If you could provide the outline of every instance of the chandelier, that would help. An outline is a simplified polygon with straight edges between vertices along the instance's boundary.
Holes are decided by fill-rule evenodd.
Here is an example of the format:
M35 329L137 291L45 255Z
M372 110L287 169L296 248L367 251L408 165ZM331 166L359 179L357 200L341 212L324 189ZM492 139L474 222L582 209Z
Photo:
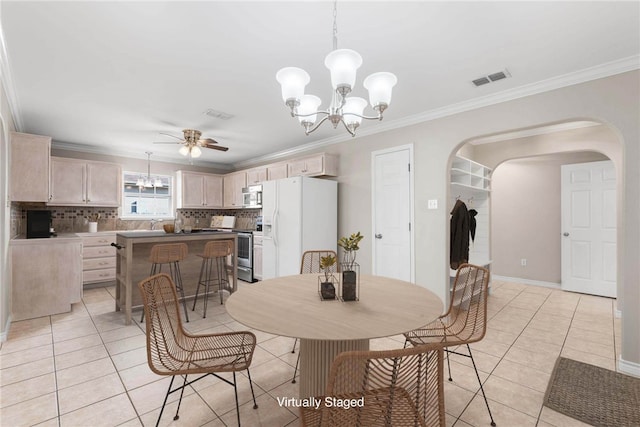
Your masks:
M382 120L384 112L390 103L393 86L398 82L394 74L387 72L378 72L370 75L364 80L363 85L369 92L369 101L377 116L364 116L363 112L368 103L365 99L358 97L348 97L355 83L357 69L362 65L362 58L354 49L337 49L337 2L334 2L333 15L333 51L328 54L325 59L325 65L330 71L333 90L332 97L329 107L325 110L317 110L322 101L319 97L304 93L304 88L311 81L308 73L302 69L295 67L286 67L279 70L276 75L276 79L281 85L283 101L290 108L292 117L297 117L304 128L306 136L314 131L323 123L329 119L335 129L341 122L349 133L354 136L363 119L372 120ZM317 115L323 115L322 119L316 123Z
M150 156L154 153L150 152L145 152L148 157L148 171L146 177L140 176L135 184L141 189L147 188L162 187L163 185L161 179L157 177L154 179L151 178L150 171Z

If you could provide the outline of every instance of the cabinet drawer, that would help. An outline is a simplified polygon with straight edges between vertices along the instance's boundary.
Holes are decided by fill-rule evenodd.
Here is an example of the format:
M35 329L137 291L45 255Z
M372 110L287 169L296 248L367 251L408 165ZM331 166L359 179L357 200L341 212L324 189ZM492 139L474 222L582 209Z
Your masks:
M93 282L97 282L115 280L116 272L115 267L110 269L104 269L87 271L83 272L83 283Z
M107 236L100 236L84 237L82 238L83 246L109 246L113 242L115 242L115 235L109 235Z
M83 271L93 270L100 269L115 268L116 264L116 257L109 257L107 258L92 258L83 260Z
M89 247L83 246L83 258L90 258L111 257L115 257L116 253L116 248L109 246L103 246Z

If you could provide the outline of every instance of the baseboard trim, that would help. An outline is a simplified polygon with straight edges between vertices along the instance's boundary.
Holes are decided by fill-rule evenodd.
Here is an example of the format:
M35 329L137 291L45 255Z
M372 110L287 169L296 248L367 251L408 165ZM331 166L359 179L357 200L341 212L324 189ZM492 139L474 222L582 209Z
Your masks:
M495 275L491 275L492 280L498 280L517 283L537 286L550 288L557 289L561 289L561 284L557 283L520 278Z
M4 331L0 332L0 343L3 342L7 341L8 336L11 324L11 315L9 315L8 319L7 317L6 327Z
M623 373L631 375L636 377L640 377L640 363L625 361L620 355L618 362L618 370Z

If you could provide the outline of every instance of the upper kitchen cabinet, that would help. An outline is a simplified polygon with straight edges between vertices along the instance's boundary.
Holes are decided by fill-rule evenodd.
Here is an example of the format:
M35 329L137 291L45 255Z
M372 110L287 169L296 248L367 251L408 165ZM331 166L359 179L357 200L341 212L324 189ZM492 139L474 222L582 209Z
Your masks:
M338 176L338 156L322 153L321 153L314 155L292 160L288 162L288 177L299 176Z
M182 171L177 171L176 176L177 201L176 205L178 209L187 208L219 208L223 206L223 178L219 175Z
M51 161L50 190L49 205L71 205L76 206L80 205L95 206L119 206L121 197L121 168L118 164L52 157Z
M49 200L49 172L51 141L51 137L10 132L11 168L10 200L25 202L45 202Z
M247 175L245 171L235 172L224 176L224 208L243 208L243 198L242 189L246 187L247 183Z
M250 169L246 171L246 185L252 185L259 184L267 180L267 167L260 167L256 168Z
M288 165L285 161L281 163L267 165L267 180L274 180L286 178L288 177Z

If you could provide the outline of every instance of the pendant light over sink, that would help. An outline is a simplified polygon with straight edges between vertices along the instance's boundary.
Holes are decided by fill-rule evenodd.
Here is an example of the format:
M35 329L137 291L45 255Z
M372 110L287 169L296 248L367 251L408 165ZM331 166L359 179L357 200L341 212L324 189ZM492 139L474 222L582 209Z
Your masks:
M148 157L148 171L146 177L140 176L135 184L141 189L147 188L162 187L163 185L161 179L158 177L152 180L150 173L150 156L154 153L150 152L145 152Z
M371 107L377 112L377 116L364 116L363 112L368 103L365 99L358 97L347 97L355 84L357 69L362 65L362 58L354 49L337 49L337 2L334 2L333 19L333 51L328 54L325 59L325 66L330 70L333 89L331 102L327 110L317 110L322 101L316 95L304 94L304 88L311 80L309 74L301 68L293 67L281 68L276 75L276 79L281 85L283 101L290 108L292 117L297 117L304 128L307 135L314 131L324 122L329 120L335 129L341 122L351 135L355 137L356 131L363 119L374 120L382 120L384 110L389 107L393 87L397 82L396 76L388 72L379 72L369 75L364 81L363 85L368 90ZM325 116L316 124L318 114Z

